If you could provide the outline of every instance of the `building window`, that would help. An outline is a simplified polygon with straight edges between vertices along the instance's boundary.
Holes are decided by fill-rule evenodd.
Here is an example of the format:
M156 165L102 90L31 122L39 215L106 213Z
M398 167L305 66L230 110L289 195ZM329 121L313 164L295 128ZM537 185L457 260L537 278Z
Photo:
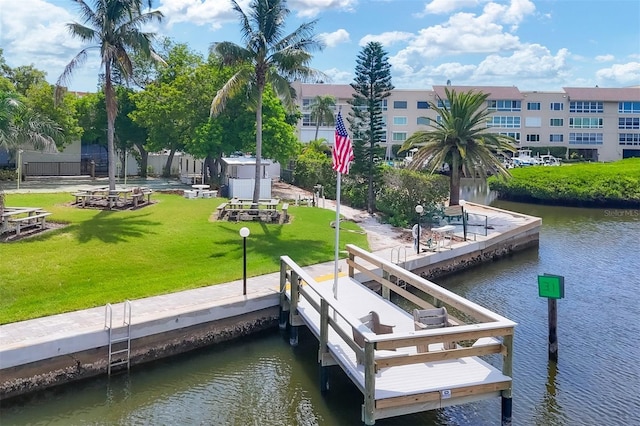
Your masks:
M555 111L562 111L564 106L563 103L559 102L552 102L554 103L550 103L550 110Z
M603 102L599 101L571 101L570 104L570 112L575 113L603 113Z
M438 99L437 103L437 107L440 108L445 108L449 109L450 107L450 103L448 99L442 100L443 99Z
M549 142L563 142L563 134L550 134Z
M381 110L383 111L387 111L388 109L388 101L389 100L385 99L381 101Z
M309 113L304 113L302 117L302 125L303 127L308 126L314 126L315 128L315 123L312 123L311 118L311 114Z
M640 117L626 117L624 118L619 118L619 123L618 128L621 129L640 129Z
M429 109L430 107L428 102L426 101L417 101L417 109Z
M539 102L528 102L527 105L527 110L541 110L541 103Z
M489 111L521 111L521 101L515 100L489 100L487 102Z
M520 116L494 116L487 119L487 127L489 128L493 127L508 128L520 128L521 120Z
M618 112L621 113L640 113L640 102L619 102L619 107Z
M603 144L603 133L569 133L569 144L573 144L601 145Z
M569 120L569 128L603 128L603 118L578 117L570 117Z
M302 103L302 110L304 111L308 111L313 100L314 99L308 98L303 98Z
M417 120L417 125L430 125L430 119L426 117L418 117Z
M539 142L540 140L540 135L538 134L527 134L526 138L527 142Z
M520 142L521 137L521 133L519 132L499 132L500 135L502 135L510 137L514 139L518 142Z
M436 118L436 122L438 123L442 123L442 117L439 115L437 115Z
M401 116L396 116L394 117L393 118L393 124L396 125L407 125L407 117Z
M407 109L407 101L394 101L393 107L395 108L393 109Z
M619 136L619 144L622 145L640 145L640 133L620 133Z
M550 121L550 126L553 127L562 127L563 125L563 119L561 118L551 118Z
M539 117L525 117L525 127L541 127L541 118Z
M402 142L406 141L407 137L407 133L405 132L393 132L392 135L392 141L395 142Z

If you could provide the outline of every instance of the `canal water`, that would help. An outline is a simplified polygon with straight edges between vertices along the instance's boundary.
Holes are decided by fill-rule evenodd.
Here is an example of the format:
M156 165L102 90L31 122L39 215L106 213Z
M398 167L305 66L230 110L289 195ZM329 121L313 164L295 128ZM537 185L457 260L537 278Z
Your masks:
M562 208L496 201L485 187L463 187L462 199L488 202L503 208L543 218L539 247L436 281L441 285L517 322L515 341L513 409L515 425L557 426L564 425L640 425L640 352L638 340L640 329L640 210ZM36 394L1 408L0 424L103 425L119 424L180 425L360 425L361 394L338 369L332 371L330 392L320 395L318 383L317 342L310 333L302 333L298 348L289 347L287 338L275 331L135 368L127 375L90 380ZM497 425L500 421L500 398L413 415L377 421L377 425ZM537 296L537 276L544 272L565 276L565 298L558 302L559 361L557 365L547 362L547 301ZM499 359L489 358L489 362L499 363Z

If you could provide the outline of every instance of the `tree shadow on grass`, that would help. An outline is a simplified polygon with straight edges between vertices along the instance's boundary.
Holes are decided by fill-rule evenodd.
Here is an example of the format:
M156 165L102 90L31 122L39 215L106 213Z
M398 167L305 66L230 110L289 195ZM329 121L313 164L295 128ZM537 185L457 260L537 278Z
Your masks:
M100 211L98 214L73 226L73 231L77 232L77 238L80 243L86 243L94 239L98 239L105 243L114 243L125 242L132 238L139 238L152 232L150 227L162 225L160 222L153 222L144 218L147 214L134 216L130 215L125 216L118 212L106 211Z
M288 255L301 266L317 263L325 257L321 254L328 251L326 240L316 239L309 235L301 235L297 238L288 237L286 241L280 240L282 225L264 225L260 226L264 229L264 235L257 235L251 234L247 239L247 257L254 253L266 254L272 256L276 264L282 255ZM229 253L237 253L240 258L243 254L243 246L242 239L239 235L239 230L232 226L220 225L218 231L228 234L228 238L216 243L209 257L213 259L228 257Z

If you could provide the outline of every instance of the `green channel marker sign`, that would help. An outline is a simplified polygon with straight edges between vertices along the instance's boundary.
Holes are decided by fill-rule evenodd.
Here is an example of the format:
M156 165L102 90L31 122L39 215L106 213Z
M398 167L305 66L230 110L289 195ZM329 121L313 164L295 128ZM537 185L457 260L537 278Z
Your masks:
M538 276L538 286L539 296L551 299L560 299L564 298L564 277L556 275L545 274Z

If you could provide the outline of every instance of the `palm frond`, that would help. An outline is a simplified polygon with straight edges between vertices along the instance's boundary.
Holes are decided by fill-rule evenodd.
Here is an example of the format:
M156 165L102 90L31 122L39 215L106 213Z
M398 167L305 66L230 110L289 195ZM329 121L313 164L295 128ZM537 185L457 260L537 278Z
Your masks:
M82 65L86 61L87 55L88 50L96 47L90 47L82 50L66 65L62 73L59 77L56 83L55 92L55 98L56 102L60 102L63 96L66 91L66 88L71 77L76 68Z
M220 113L224 108L228 100L238 94L248 83L251 78L251 71L244 67L236 72L218 91L212 102L210 110L210 116L214 117Z

